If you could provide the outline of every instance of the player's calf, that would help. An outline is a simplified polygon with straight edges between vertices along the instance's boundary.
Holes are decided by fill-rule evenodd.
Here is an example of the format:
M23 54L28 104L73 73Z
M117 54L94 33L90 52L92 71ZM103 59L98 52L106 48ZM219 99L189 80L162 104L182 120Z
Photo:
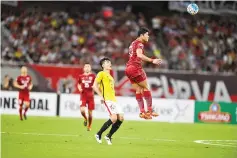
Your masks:
M23 107L23 103L20 99L19 101L19 116L21 121L23 121L22 114Z
M111 138L112 140L112 135L118 130L123 122L124 118L123 119L123 115L118 115L118 120L113 124L111 129L108 134L104 137L108 144L108 145L112 145Z
M103 124L101 128L97 133L97 136L98 134L101 138L102 133L109 128L109 127L112 123L112 121L110 119L108 120Z
M84 120L83 124L86 128L87 124L87 118L85 110L85 107L81 105L80 110L82 117L83 115Z
M24 102L24 103L26 107L25 107L23 116L26 121L27 119L27 118L26 114L30 106L30 102L26 101L28 102Z
M88 120L89 122L87 127L87 131L91 131L92 117L92 110L88 110L88 116L89 114Z

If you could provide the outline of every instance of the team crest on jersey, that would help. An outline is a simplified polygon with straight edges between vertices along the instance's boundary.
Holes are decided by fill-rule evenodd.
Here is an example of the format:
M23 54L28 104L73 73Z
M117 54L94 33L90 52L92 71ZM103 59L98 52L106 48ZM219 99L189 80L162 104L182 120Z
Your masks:
M90 75L89 80L92 80L92 77Z

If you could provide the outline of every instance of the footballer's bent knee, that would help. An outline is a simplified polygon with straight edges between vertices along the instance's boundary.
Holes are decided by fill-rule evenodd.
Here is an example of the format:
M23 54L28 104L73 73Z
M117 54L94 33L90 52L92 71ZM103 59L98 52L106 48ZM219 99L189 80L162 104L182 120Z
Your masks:
M120 116L119 119L122 123L124 121L124 117L122 116Z
M116 114L112 114L111 117L112 124L113 122L114 124L117 120L117 115Z
M30 106L30 102L26 101L28 102L24 102L25 106L28 107Z

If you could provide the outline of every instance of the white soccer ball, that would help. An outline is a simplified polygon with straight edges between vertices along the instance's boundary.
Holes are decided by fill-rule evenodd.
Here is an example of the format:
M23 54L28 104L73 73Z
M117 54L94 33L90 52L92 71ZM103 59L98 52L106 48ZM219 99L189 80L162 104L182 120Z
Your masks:
M198 13L199 9L198 5L194 4L196 3L192 3L190 4L189 4L187 8L187 12L192 15L194 15Z

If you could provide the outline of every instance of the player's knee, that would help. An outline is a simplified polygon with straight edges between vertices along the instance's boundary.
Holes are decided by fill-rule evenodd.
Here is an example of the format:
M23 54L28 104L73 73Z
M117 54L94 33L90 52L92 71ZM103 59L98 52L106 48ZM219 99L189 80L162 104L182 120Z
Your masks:
M85 112L85 107L81 106L83 107L80 107L80 111L83 112Z
M113 114L111 116L111 120L113 124L117 121L117 115Z
M92 110L89 110L88 113L89 117L92 117Z
M149 89L150 88L147 87L143 88L143 91L149 91Z
M124 121L124 117L123 116L119 116L119 119L122 123Z
M24 102L25 106L28 107L30 106L30 102Z
M137 87L136 90L136 92L137 94L142 93L142 88L141 87Z

